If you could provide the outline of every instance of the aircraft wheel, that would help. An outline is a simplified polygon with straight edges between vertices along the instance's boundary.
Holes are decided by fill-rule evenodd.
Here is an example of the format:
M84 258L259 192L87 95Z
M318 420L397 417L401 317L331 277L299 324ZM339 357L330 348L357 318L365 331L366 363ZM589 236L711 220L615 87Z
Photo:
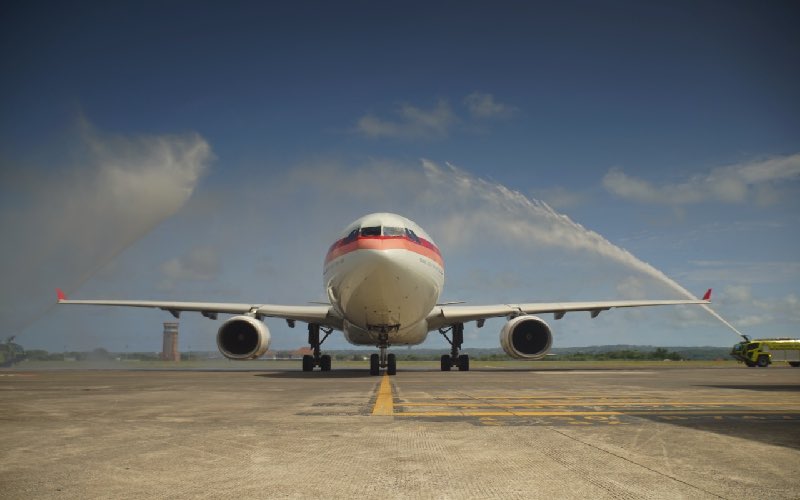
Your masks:
M314 366L314 358L310 355L304 355L302 359L302 370L305 372L309 372L313 370Z
M320 365L321 371L329 371L331 370L332 360L330 355L322 355L320 359Z
M386 373L389 375L395 375L396 373L396 358L395 354L394 354L389 353L387 357L387 368Z
M763 355L758 357L757 364L760 367L768 367L769 363L769 359L768 356Z
M450 371L451 367L452 367L452 363L451 359L449 355L442 355L441 360L441 371Z
M379 375L380 369L380 362L378 354L372 354L370 357L370 375L374 376Z
M465 354L464 355L460 355L458 359L458 367L460 371L469 371L469 356Z

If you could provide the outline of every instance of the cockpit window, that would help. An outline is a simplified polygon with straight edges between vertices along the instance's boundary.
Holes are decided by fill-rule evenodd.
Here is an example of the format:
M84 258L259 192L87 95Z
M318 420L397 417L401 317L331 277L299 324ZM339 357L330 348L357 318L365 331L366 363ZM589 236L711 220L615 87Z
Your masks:
M413 230L409 229L405 229L407 235L410 240L416 243L420 243L420 241L416 234L415 234Z
M401 227L392 227L384 226L383 229L383 235L386 236L404 236L405 232L405 229Z
M343 240L344 245L345 244L350 243L356 240L358 235L358 229L355 229L349 233Z
M373 227L362 227L360 230L360 236L364 237L375 236L381 236L381 226L375 226Z

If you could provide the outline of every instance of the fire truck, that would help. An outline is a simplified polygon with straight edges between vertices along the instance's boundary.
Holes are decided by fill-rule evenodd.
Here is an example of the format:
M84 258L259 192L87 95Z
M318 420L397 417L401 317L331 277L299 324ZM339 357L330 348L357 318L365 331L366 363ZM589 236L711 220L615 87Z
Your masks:
M736 344L733 348L730 354L739 362L743 362L749 367L767 367L775 361L787 361L791 367L800 367L800 339L778 338L775 339L747 339L743 342Z

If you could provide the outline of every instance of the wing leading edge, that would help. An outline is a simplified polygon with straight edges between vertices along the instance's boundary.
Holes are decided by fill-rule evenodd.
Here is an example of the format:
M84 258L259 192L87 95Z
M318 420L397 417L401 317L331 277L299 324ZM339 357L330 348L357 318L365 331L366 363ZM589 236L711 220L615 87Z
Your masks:
M618 308L644 307L674 305L710 304L711 290L710 288L701 299L663 300L630 300L579 302L504 304L477 306L437 306L428 317L428 326L431 331L456 323L463 323L471 321L478 321L496 317L508 317L526 314L534 314L553 313L556 319L560 319L568 312L590 312L593 318L603 311Z
M218 314L250 314L256 316L281 318L290 321L298 321L317 324L336 329L342 329L342 321L330 305L305 305L301 306L262 304L228 303L161 301L133 300L69 300L61 289L57 289L58 303L70 305L94 305L151 308L155 308L167 311L177 318L181 312L199 312L204 316L215 320Z

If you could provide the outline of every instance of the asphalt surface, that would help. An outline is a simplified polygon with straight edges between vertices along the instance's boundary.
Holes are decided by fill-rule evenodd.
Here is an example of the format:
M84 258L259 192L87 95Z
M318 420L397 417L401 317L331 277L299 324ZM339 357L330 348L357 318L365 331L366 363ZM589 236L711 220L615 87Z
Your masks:
M0 371L0 498L367 498L800 498L800 369L776 366L768 368L655 368L553 369L537 367L529 371L482 369L478 361L471 372L401 371L394 377L370 377L365 369L302 373L297 366L264 371L134 371L126 370Z

